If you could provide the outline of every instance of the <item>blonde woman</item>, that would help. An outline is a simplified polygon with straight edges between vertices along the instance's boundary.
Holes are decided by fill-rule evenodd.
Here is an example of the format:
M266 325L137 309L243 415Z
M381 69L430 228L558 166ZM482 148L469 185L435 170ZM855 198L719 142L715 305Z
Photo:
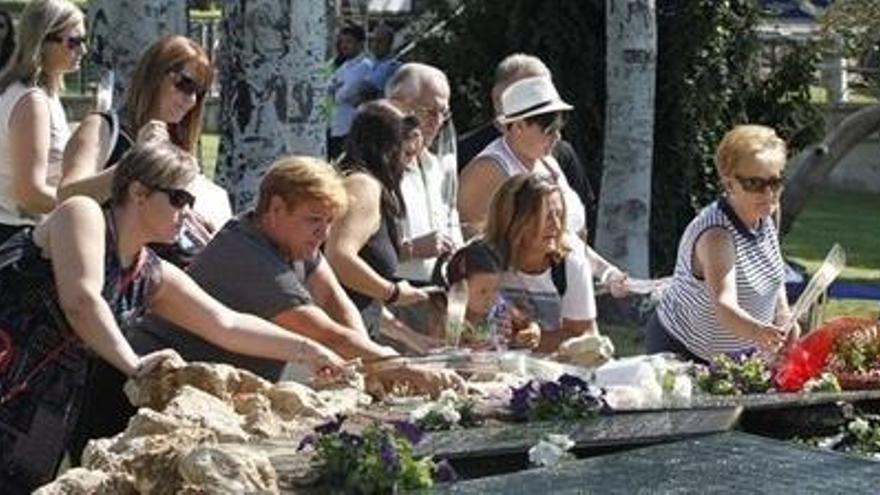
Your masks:
M59 97L65 74L78 70L85 51L85 27L82 13L76 6L65 0L34 0L29 3L22 13L18 29L16 48L6 69L0 76L0 243L25 226L36 224L40 217L55 208L57 185L61 175L61 156L69 134L68 123Z
M774 217L784 181L783 170L786 163L786 146L773 129L758 125L741 125L728 132L717 148L715 159L716 171L724 192L721 198L704 208L685 230L680 241L672 285L666 292L647 330L647 348L649 352L671 351L695 360L709 360L713 354L747 352L756 348L767 351L777 350L786 340L780 326L790 315L784 285L784 269ZM798 332L796 328L789 337L794 339Z

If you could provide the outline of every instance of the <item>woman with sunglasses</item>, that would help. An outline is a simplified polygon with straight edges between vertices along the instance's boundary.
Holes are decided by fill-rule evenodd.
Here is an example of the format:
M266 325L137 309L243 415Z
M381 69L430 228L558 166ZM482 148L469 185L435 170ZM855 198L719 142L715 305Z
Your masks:
M180 35L168 35L155 42L143 55L134 70L125 97L123 108L119 115L111 112L98 112L88 115L73 134L64 152L63 171L59 196L63 198L76 194L85 194L102 201L108 197L115 163L137 141L166 140L191 153L195 152L200 134L207 90L213 80L213 70L207 55L197 42ZM197 201L195 210L189 213L180 237L175 244L157 248L158 255L184 267L198 250L206 244L213 232L232 216L225 191L200 174L196 181Z
M230 310L203 291L183 271L157 257L145 244L173 240L194 198L189 189L198 170L194 157L167 142L135 147L122 158L114 175L110 200L103 208L92 199L80 196L66 200L38 226L22 230L0 245L0 447L0 484L6 493L26 493L51 479L78 418L86 384L90 351L127 376L140 376L175 353L165 350L141 356L135 354L121 330L146 312L160 316L227 350L268 358L303 363L321 376L330 377L342 372L343 359L314 342L259 318Z
M427 351L425 339L408 329L385 310L386 305L406 305L427 300L428 293L394 277L399 260L400 240L398 227L405 213L405 206L401 192L400 183L408 156L420 148L418 122L411 117L406 117L385 99L363 104L356 113L346 140L345 154L339 166L346 174L344 184L350 199L350 206L345 215L335 223L326 243L327 259L361 313L368 332L374 337L385 331L396 331L413 348L419 351Z
M787 151L786 146L773 129L758 125L741 125L726 133L716 151L715 166L724 193L720 198L703 209L686 229L680 241L673 281L647 326L647 352L671 351L697 361L708 361L714 354L749 352L753 350L776 351L789 339L795 339L800 331L796 328L785 336L782 327L790 315L784 284L784 268L774 216L779 204Z
M539 352L555 352L566 340L591 335L598 337L596 310L590 265L584 257L583 251L569 247L565 226L567 208L560 185L547 176L531 173L514 175L503 182L492 197L485 232L485 240L494 247L501 259L504 272L501 277L500 288L505 299L521 313L538 324L541 330Z
M64 75L79 69L81 59L85 52L85 31L83 15L76 6L65 0L35 0L28 3L21 15L16 47L8 64L0 76L0 243L22 228L36 224L42 216L52 210L56 203L56 190L61 174L62 153L70 133L66 116L59 97L62 89Z
M595 272L603 283L607 283L616 298L626 294L626 275L586 245L586 210L578 194L569 184L552 151L560 138L567 114L574 108L561 99L549 75L521 77L501 91L500 114L497 118L502 134L477 155L462 171L458 199L461 222L469 227L471 235L479 233L484 227L492 194L506 178L519 174L534 173L547 176L559 184L566 206L566 227L572 235L570 241L573 248L584 250Z

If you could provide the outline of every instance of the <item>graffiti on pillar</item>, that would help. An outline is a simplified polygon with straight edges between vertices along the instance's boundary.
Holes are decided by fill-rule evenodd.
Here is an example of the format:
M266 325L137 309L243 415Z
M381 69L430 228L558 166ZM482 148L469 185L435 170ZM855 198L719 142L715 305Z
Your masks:
M118 108L132 71L143 51L164 34L187 34L187 13L185 0L92 0L89 4L88 13L90 52L89 56L94 63L104 69L112 70L115 74L113 97L114 107Z
M323 155L325 123L316 104L324 90L324 82L321 71L326 51L326 4L322 2L263 0L228 0L224 5L223 42L220 49L218 66L222 91L220 127L221 135L216 178L230 191L237 212L253 204L259 181L266 168L280 156L293 153Z

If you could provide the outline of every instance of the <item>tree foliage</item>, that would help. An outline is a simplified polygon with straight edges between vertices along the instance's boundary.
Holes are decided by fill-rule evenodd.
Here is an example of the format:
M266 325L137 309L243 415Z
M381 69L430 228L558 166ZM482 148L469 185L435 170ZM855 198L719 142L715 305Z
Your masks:
M652 272L668 273L673 265L680 234L699 208L717 196L713 159L715 145L729 128L738 123L755 122L772 126L797 149L816 140L823 126L819 112L809 101L809 87L818 59L818 48L808 44L794 45L770 73L761 70L761 45L754 30L762 13L754 0L657 0L658 51L651 232ZM605 23L604 0L517 0L495 1L467 0L463 12L451 19L442 31L421 39L408 58L434 64L446 72L453 86L452 105L456 126L463 132L491 119L490 89L495 65L505 56L518 51L537 55L546 62L563 97L577 108L565 133L580 154L593 187L600 187L605 97ZM436 19L446 18L452 12L442 5L435 11Z

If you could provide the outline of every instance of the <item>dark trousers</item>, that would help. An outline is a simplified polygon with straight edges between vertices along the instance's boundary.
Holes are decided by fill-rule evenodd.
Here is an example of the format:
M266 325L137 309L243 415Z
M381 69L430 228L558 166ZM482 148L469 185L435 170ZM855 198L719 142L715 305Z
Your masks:
M646 338L646 353L651 354L665 352L671 352L687 360L693 361L697 363L706 363L706 361L693 353L679 340L674 336L664 327L655 311L649 320L645 330Z
M0 245L16 233L25 228L29 225L14 225L0 224Z

